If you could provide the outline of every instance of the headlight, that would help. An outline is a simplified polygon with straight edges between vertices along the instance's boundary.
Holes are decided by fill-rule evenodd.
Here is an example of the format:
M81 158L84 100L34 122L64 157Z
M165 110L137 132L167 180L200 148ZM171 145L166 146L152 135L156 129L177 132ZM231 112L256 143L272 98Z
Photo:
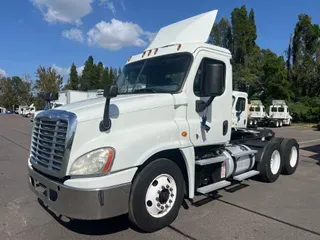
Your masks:
M90 152L79 157L72 165L70 170L70 174L73 175L85 175L101 173L105 173L109 171L110 171L113 161L115 154L115 153L114 149L110 148L102 148Z

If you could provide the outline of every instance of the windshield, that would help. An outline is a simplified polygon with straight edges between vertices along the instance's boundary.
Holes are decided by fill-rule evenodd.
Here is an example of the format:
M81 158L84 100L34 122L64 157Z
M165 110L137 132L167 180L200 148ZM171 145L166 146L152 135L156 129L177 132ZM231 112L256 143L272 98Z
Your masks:
M168 55L144 60L132 63L125 66L122 72L117 81L118 89L119 89L118 94L141 93L173 93L179 90L182 86L191 61L191 55L186 53L180 54Z

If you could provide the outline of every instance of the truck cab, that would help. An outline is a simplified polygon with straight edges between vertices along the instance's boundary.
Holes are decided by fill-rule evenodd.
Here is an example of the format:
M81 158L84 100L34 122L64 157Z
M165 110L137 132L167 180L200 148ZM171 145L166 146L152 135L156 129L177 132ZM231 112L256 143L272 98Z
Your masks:
M283 125L291 125L292 121L292 117L290 113L289 108L284 100L272 100L272 105L270 106L269 113L270 118L277 127L281 127Z
M247 127L248 109L248 95L246 92L234 91L233 90L232 99L232 127L235 128L245 128Z
M161 28L154 40L144 51L128 58L121 74L116 82L104 88L104 98L99 97L65 105L57 109L53 109L39 113L34 121L28 165L30 189L48 206L56 212L72 219L103 219L126 214L134 225L145 232L154 232L170 225L176 218L184 199L192 200L197 195L207 196L218 190L257 175L265 182L275 182L282 173L293 174L297 168L299 146L295 140L285 141L274 137L274 133L267 131L250 131L243 128L232 132L233 111L232 70L230 50L206 43L217 15L217 11L213 10ZM241 119L248 102L240 100L246 95L237 95L234 104L237 118ZM289 164L289 154L282 152L283 147L293 152L293 165Z
M248 122L249 126L265 125L266 120L268 117L265 106L264 106L260 100L251 100L250 102L249 113Z

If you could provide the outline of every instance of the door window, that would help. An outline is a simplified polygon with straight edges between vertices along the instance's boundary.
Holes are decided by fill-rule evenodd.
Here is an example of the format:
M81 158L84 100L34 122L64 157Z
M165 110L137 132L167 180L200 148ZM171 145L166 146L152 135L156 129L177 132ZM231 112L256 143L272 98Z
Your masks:
M207 58L203 58L198 69L195 79L194 84L194 92L196 96L201 97L200 91L201 79L205 79L206 75L206 69L207 65L212 64L223 64L224 68L224 77L225 75L226 67L224 63L220 61L212 59ZM225 85L225 78L224 80L224 87Z
M239 97L237 101L236 107L236 111L241 112L245 110L246 99L242 97Z

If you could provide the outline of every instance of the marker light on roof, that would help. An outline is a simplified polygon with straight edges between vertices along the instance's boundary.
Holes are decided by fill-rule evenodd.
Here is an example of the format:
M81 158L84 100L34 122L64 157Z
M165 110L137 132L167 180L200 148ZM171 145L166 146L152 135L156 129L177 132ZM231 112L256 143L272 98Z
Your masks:
M158 48L156 48L154 54L155 56L157 54L158 50Z
M181 46L181 44L179 44L177 48L178 52L180 50Z
M131 60L132 56L131 55L128 59L128 62Z
M143 58L146 52L143 52L142 57Z
M149 50L148 56L150 56L150 55L152 51L153 50Z

